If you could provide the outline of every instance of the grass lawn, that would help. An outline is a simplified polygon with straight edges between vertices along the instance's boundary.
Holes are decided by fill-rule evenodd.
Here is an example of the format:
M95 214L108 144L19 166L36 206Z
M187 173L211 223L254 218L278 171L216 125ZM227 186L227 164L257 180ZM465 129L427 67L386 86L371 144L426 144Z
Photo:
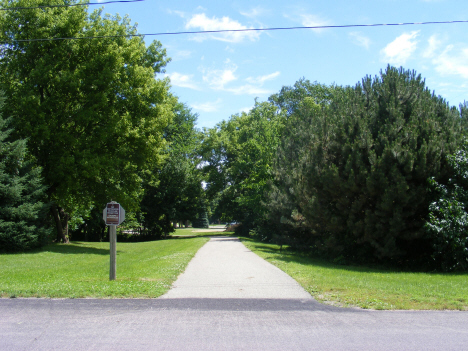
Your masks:
M179 228L175 229L175 232L171 233L171 236L176 237L183 237L185 236L190 237L195 236L200 237L205 236L222 236L224 235L229 236L233 234L232 232L225 232L226 226L218 225L216 226L210 226L210 229L194 228L190 227L186 228Z
M183 272L186 266L201 246L210 239L203 237L176 239L137 243L117 243L117 281L109 281L109 243L99 243L75 242L67 245L61 244L52 244L34 252L0 255L0 297L58 297L79 298L89 297L100 298L155 298L165 293L179 274Z
M379 309L411 309L420 310L424 309L443 310L468 310L468 273L448 274L409 272L400 272L376 269L360 266L343 266L284 251L280 254L278 245L265 244L248 239L242 238L243 243L251 250L291 276L300 284L317 300L326 303L341 306L357 306L362 308Z

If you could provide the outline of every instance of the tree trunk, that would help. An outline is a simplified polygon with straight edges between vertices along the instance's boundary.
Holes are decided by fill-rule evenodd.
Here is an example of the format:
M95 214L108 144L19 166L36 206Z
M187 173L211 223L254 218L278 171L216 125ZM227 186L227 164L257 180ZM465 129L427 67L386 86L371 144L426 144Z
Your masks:
M57 242L69 243L68 236L68 222L69 216L67 216L69 215L64 213L63 209L61 209L59 214L59 211L56 204L51 205L51 211L56 225L57 235ZM65 224L65 231L64 228L61 218L60 217L60 212L61 213L64 214Z

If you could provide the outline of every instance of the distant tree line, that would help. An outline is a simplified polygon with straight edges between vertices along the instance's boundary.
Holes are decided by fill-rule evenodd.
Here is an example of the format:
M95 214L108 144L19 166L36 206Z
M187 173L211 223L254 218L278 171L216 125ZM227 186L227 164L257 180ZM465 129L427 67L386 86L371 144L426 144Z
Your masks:
M326 86L303 79L270 97L268 102L259 103L248 113L233 116L207 132L203 144L204 169L207 175L207 192L217 205L216 210L222 218L240 222L239 232L334 260L338 262L379 262L404 267L451 270L468 268L466 155L464 145L466 130L467 105L463 104L458 108L449 106L445 100L430 91L421 77L414 72L390 67L375 77L368 76L353 87Z

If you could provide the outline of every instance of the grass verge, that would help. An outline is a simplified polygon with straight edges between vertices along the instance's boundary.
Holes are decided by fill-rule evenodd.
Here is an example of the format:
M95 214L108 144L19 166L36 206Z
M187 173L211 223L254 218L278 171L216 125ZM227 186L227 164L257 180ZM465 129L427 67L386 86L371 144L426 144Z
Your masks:
M300 284L316 299L324 303L341 306L355 306L368 309L439 310L468 310L468 273L438 273L400 272L360 266L343 266L285 251L280 254L278 245L267 244L255 241L251 239L242 238L243 244L261 257L278 267L292 277Z
M166 292L178 275L184 271L186 266L201 246L210 239L202 237L197 238L177 239L137 243L117 243L117 279L109 282L109 243L101 243L75 242L67 245L59 244L54 244L32 252L0 255L0 297L38 297L61 298L157 298Z

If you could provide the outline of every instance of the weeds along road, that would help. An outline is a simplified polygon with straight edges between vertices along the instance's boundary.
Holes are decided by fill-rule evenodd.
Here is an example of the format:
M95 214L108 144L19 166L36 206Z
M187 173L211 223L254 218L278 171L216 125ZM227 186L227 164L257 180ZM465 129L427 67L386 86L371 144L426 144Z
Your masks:
M188 350L379 350L466 350L468 343L468 313L455 311L374 311L327 306L310 299L225 299L168 298L147 300L61 299L0 299L0 350Z

